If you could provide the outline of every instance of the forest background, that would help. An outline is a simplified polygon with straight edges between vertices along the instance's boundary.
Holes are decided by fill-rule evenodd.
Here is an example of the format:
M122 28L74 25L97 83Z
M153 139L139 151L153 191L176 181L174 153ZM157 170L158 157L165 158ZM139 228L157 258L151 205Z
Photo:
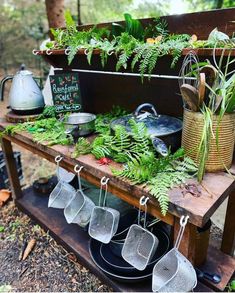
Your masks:
M10 74L14 74L23 62L28 68L41 77L46 76L48 72L48 65L43 62L41 58L33 55L32 50L39 47L42 41L48 38L49 27L48 22L55 12L50 9L48 14L48 7L52 5L68 9L70 10L75 20L80 24L95 23L123 20L123 13L127 12L136 18L158 17L162 15L175 14L174 7L182 7L183 12L194 12L222 8L226 8L234 6L234 0L164 0L0 0L0 79L5 75ZM47 6L47 14L46 11L46 4Z

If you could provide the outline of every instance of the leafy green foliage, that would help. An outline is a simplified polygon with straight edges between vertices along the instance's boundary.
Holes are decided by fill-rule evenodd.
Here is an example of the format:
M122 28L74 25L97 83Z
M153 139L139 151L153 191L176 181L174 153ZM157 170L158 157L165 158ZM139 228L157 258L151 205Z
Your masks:
M108 133L103 133L94 139L93 143L91 144L86 140L80 139L76 145L75 150L74 157L90 152L98 159L105 157L112 158L115 162L124 163L122 170L112 170L114 175L129 179L134 184L144 184L149 188L149 192L158 200L163 215L165 215L168 209L169 201L168 193L169 189L184 182L188 178L194 176L197 172L197 167L193 161L184 155L184 150L180 149L173 154L170 154L166 157L157 158L151 141L147 134L147 129L144 123L137 123L133 118L129 122L131 130L131 134L127 132L124 126L119 125L115 127L114 134Z
M148 73L150 78L152 72L156 65L157 61L160 57L171 53L173 56L172 66L174 66L178 59L183 48L189 45L188 41L189 37L185 38L185 35L170 35L167 29L167 24L165 20L156 19L154 24L144 29L140 21L132 18L132 17L129 13L124 14L125 21L125 25L113 23L111 31L106 28L99 28L94 27L86 31L77 31L76 25L68 11L67 10L65 15L66 23L66 29L61 29L51 30L55 40L54 49L65 48L69 48L68 61L70 65L76 54L78 49L85 49L86 51L88 63L91 64L92 53L94 49L100 49L101 63L103 67L107 62L109 55L114 52L117 57L116 70L127 69L128 62L133 56L133 60L131 66L133 70L137 62L140 62L139 71L143 81L143 74ZM154 44L144 43L144 40L148 33L152 36L161 36L163 40L158 43Z
M195 175L197 171L197 167L193 161L189 157L184 157L184 153L182 149L179 149L176 153L169 156L165 158L156 158L153 152L147 152L140 155L136 156L129 157L129 161L125 164L123 170L113 170L114 174L123 178L127 178L135 184L143 184L147 185L149 191L159 202L162 214L165 215L168 209L169 202L169 198L168 193L171 188L185 182L186 179L191 177ZM184 160L179 160L182 156Z
M83 137L80 137L77 142L75 146L75 148L74 152L72 156L74 158L79 157L81 155L89 154L91 151L91 145L89 141Z
M133 19L131 15L127 13L125 13L124 16L126 24L126 28L125 31L130 35L137 39L142 40L143 40L143 34L144 30L142 25L140 21L136 19Z
M153 21L153 23L148 25L145 29L144 32L144 37L145 39L151 37L151 38L153 37L162 36L164 39L169 33L168 29L168 25L165 19L155 18Z
M133 19L131 15L127 13L124 14L125 24L123 25L116 23L112 23L112 26L111 31L113 36L116 37L120 36L121 34L125 32L129 35L139 40L143 40L144 30L144 29L140 21L136 19Z
M56 111L54 106L45 106L43 112L38 116L37 120L48 118L55 118L56 116Z
M127 114L128 114L127 111L119 106L113 106L110 112L103 114L98 114L95 123L95 128L97 133L104 134L109 134L110 132L110 122L114 119L121 117Z
M5 130L5 133L12 135L19 131L26 131L33 135L33 140L40 143L45 142L49 145L61 144L62 145L68 145L72 143L72 137L65 134L65 128L64 123L59 120L55 118L48 118L44 119L38 120L31 122L27 122L14 125L7 126Z
M197 168L193 161L190 158L186 157L181 161L173 161L167 166L163 172L159 172L149 181L148 186L150 192L159 202L162 214L166 215L168 208L169 204L169 200L168 191L175 186L179 185L185 182L185 180L191 177L190 173L192 172L197 173Z

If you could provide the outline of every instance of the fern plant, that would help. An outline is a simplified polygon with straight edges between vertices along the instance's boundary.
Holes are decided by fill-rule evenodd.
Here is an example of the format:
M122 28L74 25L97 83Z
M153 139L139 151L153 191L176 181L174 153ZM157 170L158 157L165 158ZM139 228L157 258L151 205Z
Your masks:
M150 180L147 184L150 193L158 200L161 211L163 215L166 215L169 205L169 198L168 193L170 189L185 182L185 180L192 177L196 175L197 171L197 167L193 161L189 157L184 157L183 161L174 161L165 168L164 172L157 172L154 177L150 179Z

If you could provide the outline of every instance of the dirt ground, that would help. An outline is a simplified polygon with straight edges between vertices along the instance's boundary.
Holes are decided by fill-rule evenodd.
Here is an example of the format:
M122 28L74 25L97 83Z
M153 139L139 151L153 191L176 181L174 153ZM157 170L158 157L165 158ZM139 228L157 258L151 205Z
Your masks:
M0 236L0 292L11 289L12 291L31 292L106 292L111 290L104 285L92 274L85 268L78 263L75 256L65 250L53 240L47 232L42 229L28 217L20 212L12 201L0 210L0 227L3 227ZM36 239L36 245L32 252L25 261L19 261L19 256L24 242L32 238Z
M102 283L92 274L87 269L80 265L75 256L67 251L61 246L57 244L51 236L28 217L18 210L11 200L0 210L0 292L16 291L27 292L106 292L113 291ZM43 176L49 176L55 174L55 165L13 144L14 151L20 151L23 168L24 182L24 187L31 185L33 181ZM32 238L36 239L36 245L32 252L25 261L19 261L19 256L25 241L27 241ZM0 102L0 111L5 113L8 102L6 99L4 102Z

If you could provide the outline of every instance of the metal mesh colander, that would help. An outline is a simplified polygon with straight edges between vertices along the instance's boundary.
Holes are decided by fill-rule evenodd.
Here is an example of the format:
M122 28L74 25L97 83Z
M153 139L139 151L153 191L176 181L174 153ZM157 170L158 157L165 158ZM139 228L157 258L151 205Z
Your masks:
M72 186L65 182L61 180L59 180L59 181L55 187L50 194L48 203L48 207L56 208L61 209L65 208L74 196L76 192L76 191ZM59 163L62 159L62 157L58 156L55 159L56 164L57 162L57 172L58 174L59 164Z
M106 179L104 176L101 180L101 183L99 199L99 206L94 207L91 216L88 232L91 237L103 243L109 243L114 234L117 232L120 215L119 211L116 210L112 208L105 207L105 203L107 194L107 183L109 180L109 178ZM105 191L104 198L102 206L101 205L101 201L103 189L101 188L105 185Z
M184 231L188 219L188 215L185 219L183 215L180 220L181 227L175 244L174 248L169 251L154 267L153 271L152 288L153 292L188 292L192 290L196 286L197 282L196 272L191 264L178 250Z
M140 206L143 205L145 206L145 210L144 227L140 227L140 207L139 210L138 221L138 225L135 224L131 225L124 243L122 251L122 257L130 264L134 267L139 270L144 270L149 262L152 258L155 253L158 246L159 241L155 235L154 235L146 229L146 221L147 207L146 203L149 198L142 197L140 200Z
M82 188L81 182L80 173L83 168L83 166L81 166L78 170L78 165L74 166L74 170L77 174L78 178L78 189L75 195L69 203L64 210L64 213L66 220L69 224L72 223L78 224L79 226L84 227L89 223L92 211L95 206L95 205L91 199L90 199L83 193Z
M70 185L69 184L62 181L59 181L55 187L52 191L49 197L48 206L49 207L61 209L65 208L70 201L74 196L76 192L74 188Z

